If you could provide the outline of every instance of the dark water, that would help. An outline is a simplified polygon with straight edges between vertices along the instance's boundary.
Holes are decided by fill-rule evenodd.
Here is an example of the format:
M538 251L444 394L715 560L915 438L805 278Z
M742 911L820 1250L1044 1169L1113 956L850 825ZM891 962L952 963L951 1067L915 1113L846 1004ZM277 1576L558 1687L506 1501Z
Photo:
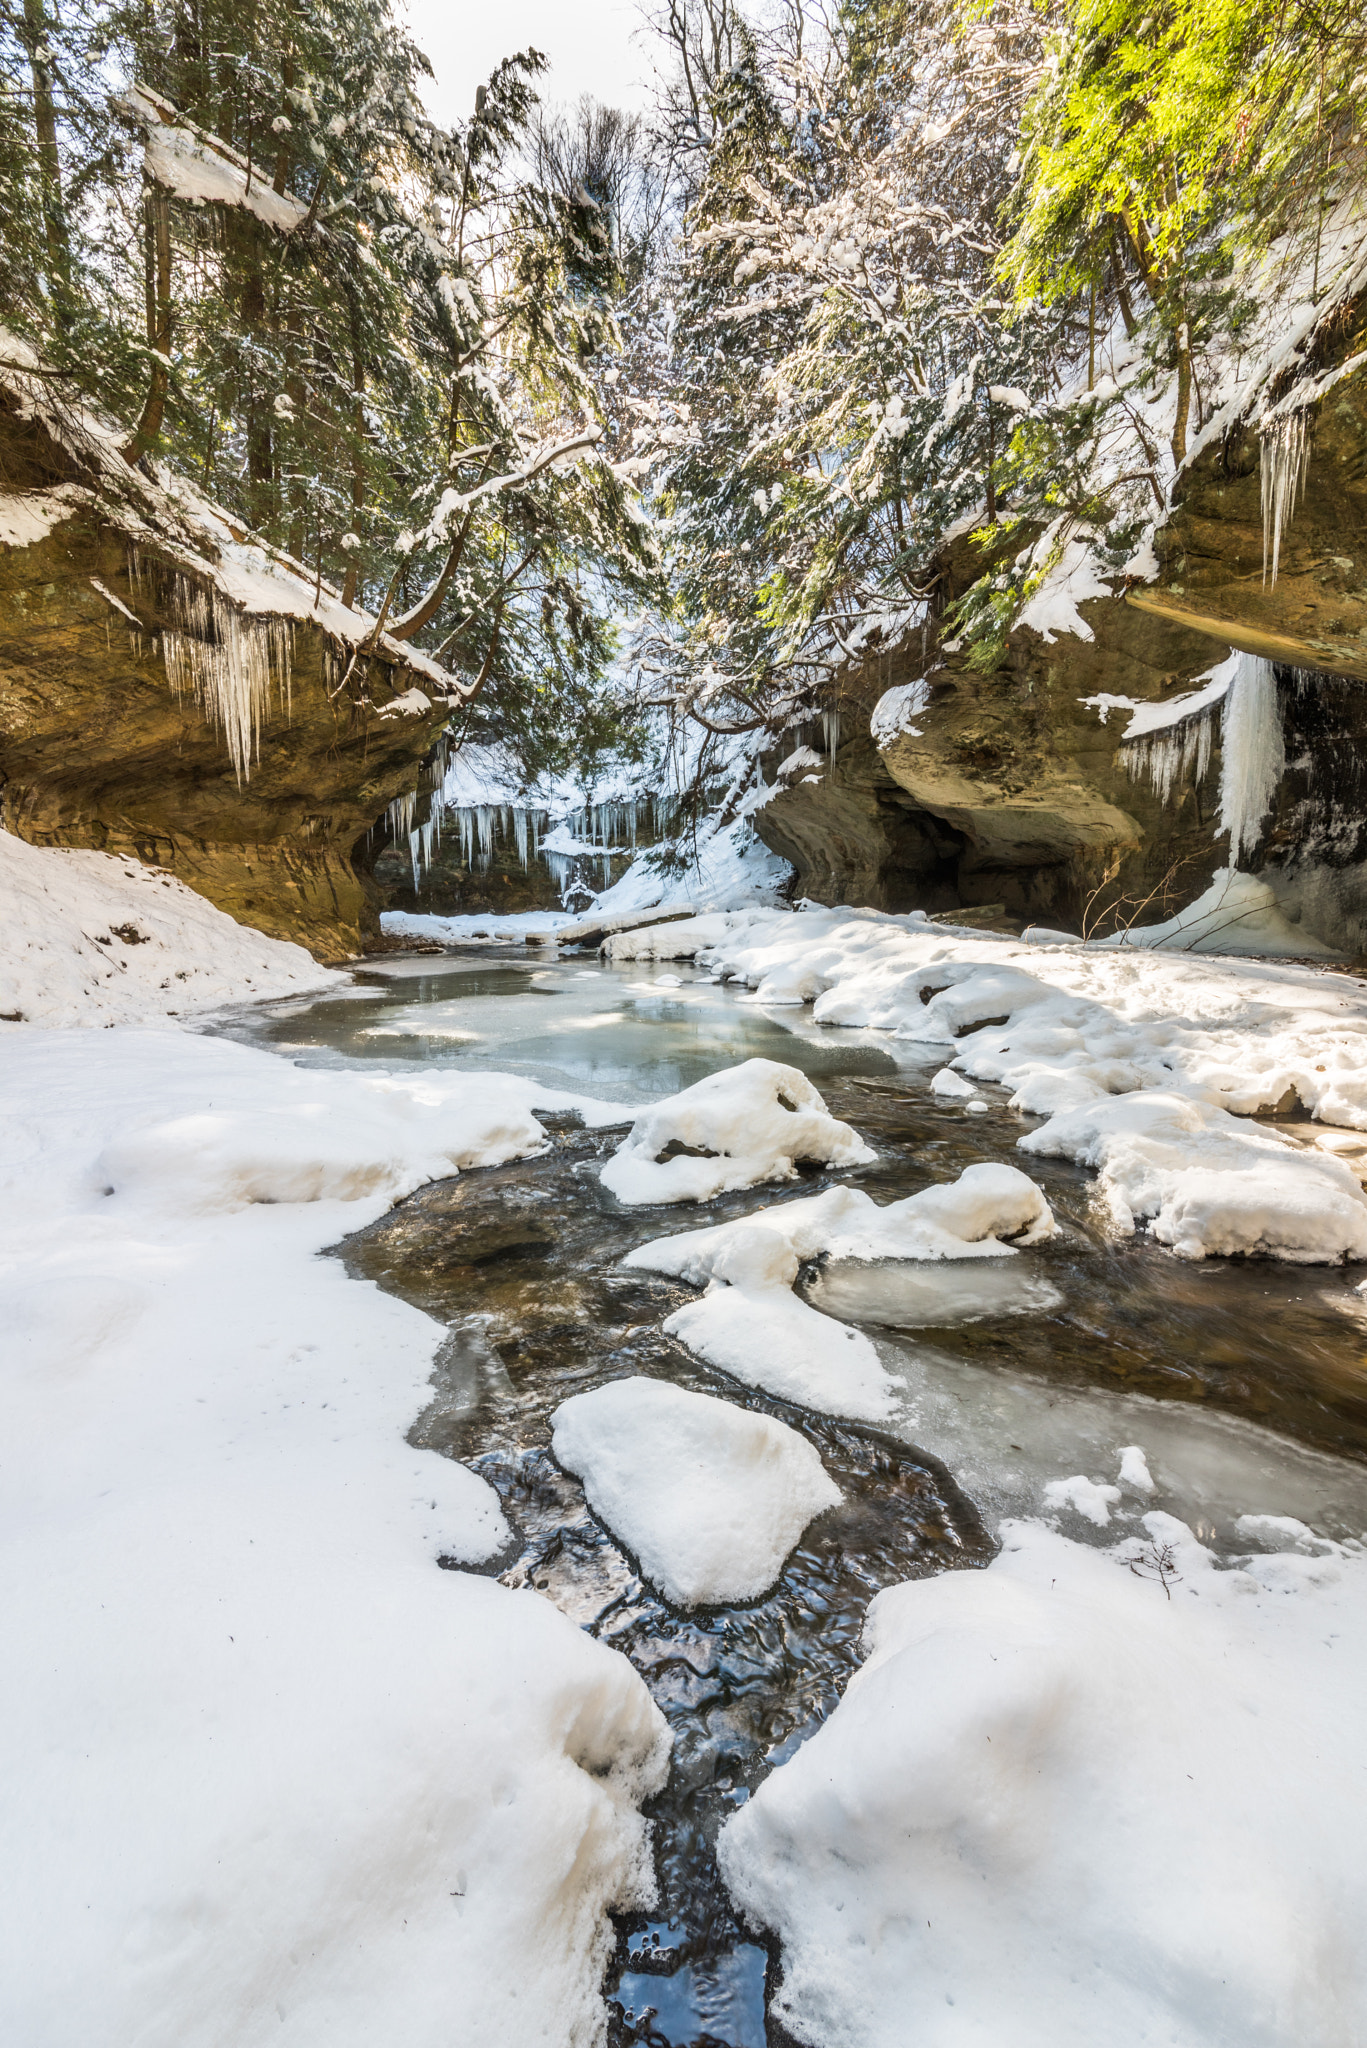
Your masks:
M1065 1226L1049 1245L985 1269L978 1285L927 1282L925 1270L810 1267L800 1283L811 1301L866 1328L907 1376L908 1402L884 1433L783 1404L709 1369L661 1334L660 1323L692 1290L619 1264L632 1245L832 1184L826 1172L693 1208L623 1211L599 1185L598 1168L622 1132L587 1132L572 1114L544 1115L552 1146L543 1158L470 1173L425 1189L338 1249L346 1265L449 1325L430 1404L411 1440L469 1463L497 1488L517 1542L489 1568L511 1585L530 1585L634 1662L675 1733L671 1781L653 1804L661 1900L652 1920L623 1919L612 1981L613 2043L648 2042L652 2048L764 2048L787 2039L763 2011L775 1959L734 1916L713 1859L718 1826L831 1710L857 1661L864 1613L878 1589L916 1575L986 1564L996 1515L1038 1505L1040 1474L1083 1471L1130 1440L1149 1445L1161 1504L1184 1514L1208 1540L1239 1510L1291 1512L1331 1529L1367 1524L1367 1324L1351 1275L1265 1263L1185 1265L1141 1238L1114 1244L1091 1209L1089 1175L1055 1161L1021 1161L1013 1145L1028 1123L996 1101L994 1115L971 1117L932 1098L926 1080L940 1061L858 1032L819 1032L803 1012L764 1013L678 967L683 987L658 986L658 972L484 957L378 977L361 993L239 1019L235 1033L323 1063L425 1061L534 1074L558 1087L640 1101L758 1052L803 1068L880 1152L877 1163L848 1175L882 1202L949 1178L982 1157L1027 1164ZM770 1595L755 1604L677 1611L650 1588L550 1453L550 1413L567 1396L642 1372L776 1416L813 1442L845 1499L811 1524Z

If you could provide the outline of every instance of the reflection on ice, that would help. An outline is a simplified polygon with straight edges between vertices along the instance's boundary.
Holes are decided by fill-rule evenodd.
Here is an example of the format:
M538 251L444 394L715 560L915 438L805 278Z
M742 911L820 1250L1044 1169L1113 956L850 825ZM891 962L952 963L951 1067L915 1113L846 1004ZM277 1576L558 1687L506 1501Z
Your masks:
M888 1261L883 1262L833 1261L820 1268L801 1290L812 1306L841 1320L891 1327L913 1328L969 1322L1002 1315L1045 1312L1061 1305L1061 1292L1020 1258L998 1260Z

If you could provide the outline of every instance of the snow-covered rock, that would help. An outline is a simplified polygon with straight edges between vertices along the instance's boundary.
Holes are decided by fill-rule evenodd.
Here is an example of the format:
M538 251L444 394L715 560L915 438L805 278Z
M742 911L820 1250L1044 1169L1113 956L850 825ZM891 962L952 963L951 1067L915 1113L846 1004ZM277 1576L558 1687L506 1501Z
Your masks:
M877 1596L866 1623L867 1657L829 1721L766 1781L722 1831L719 1860L733 1897L751 1919L780 1933L784 1971L775 2011L799 2039L831 2048L904 2048L908 2041L1060 2048L1160 2040L1177 2048L1239 2042L1275 2048L1354 2041L1367 2000L1367 1956L1359 1935L1367 1905L1360 1702L1367 1679L1367 1558L1325 1543L1310 1557L1292 1541L1226 1570L1170 1515L1147 1513L1144 1536L1103 1551L1030 1523L1007 1524L993 1565L900 1585Z
M637 1558L644 1572L669 1600L682 1607L758 1599L771 1585L810 1520L842 1499L813 1445L775 1419L654 1379L634 1376L573 1397L559 1406L552 1417L554 1452L560 1463L583 1480L588 1503Z
M621 1201L632 1206L709 1200L720 1193L795 1177L798 1159L841 1167L872 1162L877 1156L851 1127L829 1115L818 1091L797 1069L757 1057L714 1074L645 1110L600 1175L604 1186Z
M945 1260L1012 1256L1006 1237L1030 1246L1053 1236L1056 1226L1047 1200L1025 1173L1001 1162L979 1162L965 1169L954 1182L937 1184L896 1202L880 1205L861 1189L836 1186L816 1196L772 1204L733 1222L652 1240L628 1253L624 1263L663 1272L700 1284L722 1273L722 1261L758 1231L783 1241L794 1277L800 1262L817 1258Z
M402 1089L380 1076L302 1071L273 1055L176 1031L53 1031L7 1026L0 1076L0 1374L5 1400L0 1570L6 1646L0 1685L0 1822L13 1875L0 1924L0 2035L13 2042L187 2048L278 2042L282 2048L369 2048L392 2037L418 2047L514 2048L601 2041L610 1906L645 1907L655 1888L639 1801L663 1781L669 1735L634 1669L539 1598L435 1562L488 1560L508 1538L495 1493L469 1469L404 1441L424 1405L443 1326L318 1255L428 1173L525 1150L535 1083L426 1074Z
M721 1370L779 1396L832 1413L875 1422L886 1418L895 1406L895 1386L871 1341L861 1332L812 1308L791 1292L802 1262L825 1255L844 1260L909 1259L937 1262L1013 1256L997 1233L1018 1235L1023 1243L1039 1242L1056 1228L1046 1200L1024 1174L1007 1165L984 1162L966 1169L959 1180L880 1207L862 1190L834 1187L817 1196L769 1206L731 1223L650 1241L628 1253L624 1262L708 1285L707 1294L673 1312L663 1329Z
M240 1001L300 994L342 984L344 977L320 966L303 948L244 927L174 878L130 859L89 851L37 848L0 829L0 1020L62 1025L149 1024Z
M1067 1157L1100 1169L1116 1228L1129 1230L1149 1220L1156 1236L1190 1258L1241 1252L1326 1261L1367 1256L1367 1206L1349 1166L1276 1131L1240 1120L1293 1098L1323 1122L1367 1131L1367 983L1310 967L1217 958L1155 948L1056 943L1043 948L994 937L948 936L924 919L845 910L809 911L797 917L754 911L630 933L611 943L613 959L690 957L715 974L746 980L759 1000L805 993L818 1023L885 1030L908 1042L954 1050L957 1071L1011 1088L1011 1107L1052 1119L1018 1141L1025 1150Z

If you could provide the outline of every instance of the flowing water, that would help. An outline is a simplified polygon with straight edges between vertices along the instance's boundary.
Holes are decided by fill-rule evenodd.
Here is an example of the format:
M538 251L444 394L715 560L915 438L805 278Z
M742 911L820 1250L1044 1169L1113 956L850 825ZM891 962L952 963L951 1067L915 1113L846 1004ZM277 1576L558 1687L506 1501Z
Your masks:
M1064 1227L1051 1243L1007 1259L935 1267L815 1264L798 1281L813 1305L865 1329L904 1388L895 1416L879 1431L777 1402L703 1365L661 1334L660 1323L693 1290L619 1263L634 1244L705 1220L695 1208L624 1210L599 1185L598 1167L622 1136L562 1111L541 1114L551 1141L541 1158L468 1173L425 1189L337 1249L349 1269L423 1309L449 1328L412 1441L469 1463L496 1487L517 1540L489 1569L510 1585L531 1587L632 1660L675 1732L671 1780L652 1805L661 1898L652 1918L624 1917L610 1987L613 2041L668 2048L771 2048L788 2039L764 2011L775 1961L759 1935L737 1923L714 1862L718 1826L830 1712L858 1659L863 1614L878 1589L909 1577L987 1563L1003 1515L1040 1512L1045 1482L1079 1473L1113 1483L1123 1446L1142 1445L1156 1486L1148 1505L1178 1513L1215 1547L1234 1547L1233 1520L1244 1511L1296 1516L1332 1536L1367 1529L1367 1306L1350 1273L1256 1262L1185 1265L1142 1238L1115 1242L1092 1207L1090 1175L1057 1161L1027 1161ZM405 1066L432 1061L460 1069L524 1073L557 1090L638 1105L755 1054L800 1067L878 1150L877 1162L847 1175L803 1174L799 1189L760 1188L706 1205L711 1222L850 1178L883 1202L952 1177L978 1158L1008 1159L1027 1125L992 1088L993 1114L972 1116L934 1098L927 1084L942 1055L869 1032L817 1028L804 1010L765 1011L695 972L487 949L462 955L387 960L339 996L249 1010L219 1028L308 1064ZM550 1413L567 1396L636 1372L663 1377L779 1418L814 1443L845 1499L811 1524L772 1592L757 1603L683 1611L668 1606L593 1514L550 1450ZM1066 1533L1102 1543L1117 1535L1065 1510Z

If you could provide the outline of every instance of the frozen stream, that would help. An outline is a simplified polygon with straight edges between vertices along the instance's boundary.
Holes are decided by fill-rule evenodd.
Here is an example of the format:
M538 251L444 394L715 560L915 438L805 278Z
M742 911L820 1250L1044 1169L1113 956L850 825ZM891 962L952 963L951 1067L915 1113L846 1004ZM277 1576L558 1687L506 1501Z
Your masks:
M1142 1446L1156 1490L1122 1498L1104 1530L1071 1506L1055 1510L1068 1536L1110 1543L1139 1509L1168 1508L1217 1549L1233 1547L1238 1514L1292 1515L1330 1536L1361 1535L1367 1516L1367 1307L1351 1272L1260 1263L1187 1265L1141 1238L1113 1243L1090 1207L1090 1175L1054 1161L1021 1160L1012 1148L1031 1120L1010 1112L999 1089L988 1117L937 1100L927 1086L940 1057L871 1032L816 1028L802 1010L763 1011L695 973L485 948L458 956L390 959L367 970L349 994L238 1012L229 1033L307 1064L422 1064L527 1074L568 1089L635 1105L757 1054L800 1067L879 1152L878 1163L842 1175L804 1174L800 1194L848 1178L886 1202L987 1158L1028 1165L1064 1225L1058 1238L1017 1259L956 1266L809 1268L801 1283L811 1303L865 1329L906 1392L884 1431L788 1407L705 1367L660 1333L661 1320L693 1290L619 1264L633 1244L783 1199L771 1186L695 1208L622 1210L600 1186L596 1170L619 1136L543 1115L554 1142L542 1159L475 1171L425 1189L339 1249L347 1267L438 1317L451 1331L413 1441L470 1463L497 1487L519 1545L488 1568L510 1584L530 1584L632 1659L676 1732L673 1775L653 1807L662 1892L658 1917L623 1921L616 1968L615 2039L679 2048L759 2048L788 2039L763 2010L773 1958L734 1918L711 1853L719 1823L829 1713L858 1657L862 1615L876 1590L909 1577L986 1562L1003 1514L1042 1514L1047 1483L1076 1475L1115 1485L1123 1447ZM548 1415L567 1396L642 1372L776 1415L814 1442L846 1501L812 1524L771 1595L756 1604L679 1613L653 1592L550 1454Z

